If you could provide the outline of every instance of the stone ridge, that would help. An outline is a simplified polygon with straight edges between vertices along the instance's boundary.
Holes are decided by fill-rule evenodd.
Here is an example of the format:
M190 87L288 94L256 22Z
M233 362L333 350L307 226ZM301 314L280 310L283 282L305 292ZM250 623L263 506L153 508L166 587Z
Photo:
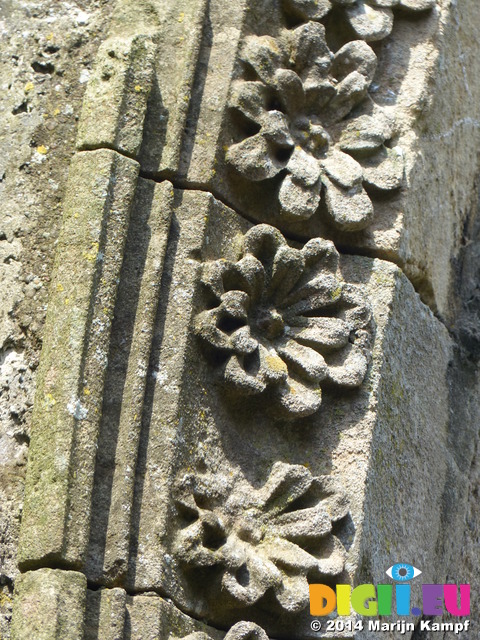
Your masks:
M73 153L79 112L88 76L113 6L101 0L74 0L67 5L53 0L5 0L0 3L0 84L2 88L0 100L0 190L2 205L0 236L0 424L0 637L5 640L10 638L14 583L19 572L16 562L35 388L35 380L42 340L50 277L61 219L61 207L70 160Z

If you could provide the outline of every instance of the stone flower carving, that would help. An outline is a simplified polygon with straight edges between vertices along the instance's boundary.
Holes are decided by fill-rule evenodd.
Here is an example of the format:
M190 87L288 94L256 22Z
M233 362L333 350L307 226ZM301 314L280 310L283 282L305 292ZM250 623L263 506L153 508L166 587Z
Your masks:
M375 41L382 40L392 32L394 18L392 9L397 8L408 11L420 12L430 9L435 5L436 0L284 0L283 5L286 12L302 20L320 20L326 16L332 8L337 7L343 9L345 17L357 37L369 41Z
M290 31L286 30L277 38L266 36L249 36L245 40L241 55L245 72L243 78L232 83L229 105L240 122L242 140L229 145L225 159L241 174L251 181L262 181L276 178L280 183L278 195L281 216L291 219L308 219L316 212L323 196L331 219L338 228L351 231L364 228L370 223L373 213L372 202L364 186L385 192L398 188L403 180L403 158L398 149L388 149L384 143L392 137L392 121L366 94L374 76L377 58L370 46L360 40L347 43L334 54L327 48L324 25L311 21Z
M294 418L312 414L318 410L322 401L321 389L324 384L345 388L360 386L366 374L368 349L372 327L370 309L360 290L339 280L336 275L339 256L332 242L318 238L308 241L302 249L290 248L280 231L263 223L254 227L244 236L242 258L236 262L221 260L204 263L203 280L208 295L207 308L196 317L195 331L214 352L221 376L230 389L240 394L249 395L269 394L268 405L272 405L287 417Z
M309 590L307 577L316 580L339 575L344 569L344 548L332 532L332 524L345 517L348 511L348 504L344 493L331 477L313 477L306 467L277 462L264 485L258 490L248 483L217 474L188 474L182 478L176 501L177 510L187 523L176 535L174 554L185 570L202 571L201 589L211 606L227 609L253 607L268 593L274 596L274 611L299 612L309 605ZM208 576L204 570L212 571Z

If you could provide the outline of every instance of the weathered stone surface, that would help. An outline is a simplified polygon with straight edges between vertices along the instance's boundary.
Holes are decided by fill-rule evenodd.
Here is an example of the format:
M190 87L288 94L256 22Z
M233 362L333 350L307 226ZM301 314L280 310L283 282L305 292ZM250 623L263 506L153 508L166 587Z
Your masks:
M375 75L376 59L374 51L363 41L348 42L335 53L328 49L324 25L311 21L292 30L285 30L276 38L265 36L250 36L244 39L240 56L245 71L233 85L229 102L232 124L241 114L245 121L243 129L240 125L227 142L226 160L246 179L264 184L265 179L278 178L278 207L272 202L272 215L278 211L280 222L300 222L311 218L323 202L327 208L327 214L334 226L347 231L362 229L372 223L373 205L362 184L366 182L385 189L389 176L393 190L401 186L403 175L403 161L399 153L387 151L384 144L392 135L392 126L387 116L367 98L367 91ZM352 155L357 151L364 152L357 162ZM370 162L368 175L363 170L362 163ZM259 132L252 135L255 125ZM251 81L252 71L257 80Z
M475 185L478 173L479 117L478 75L476 49L479 43L475 2L455 4L441 1L426 22L417 22L413 30L410 21L397 20L390 38L379 53L379 65L374 83L375 99L389 111L394 110L398 133L396 144L404 149L406 166L406 187L402 198L390 208L381 203L370 233L365 234L365 250L372 251L375 245L382 246L381 255L399 262L424 299L449 325L453 324L457 274L452 266L452 257L460 255L464 241L462 229L468 226L470 213L477 201Z
M103 589L95 591L87 591L87 598L85 631L84 640L122 640L127 637L137 640L179 640L185 638L193 640L220 640L224 637L224 633L190 618L175 608L173 604L159 597L154 592L146 595L129 596L123 589ZM238 640L243 640L243 636L239 636Z
M16 572L16 550L20 507L23 497L23 477L28 448L28 440L25 423L33 404L33 394L34 388L31 370L22 349L9 347L3 350L0 360L0 419L2 426L0 437L1 482L0 499L0 584L6 587ZM6 599L8 589L4 592Z
M187 616L179 611L172 603L164 600L152 594L148 596L136 596L127 598L127 611L126 634L134 638L142 638L142 640L156 640L160 638L167 640L174 640L193 636L197 640L205 638L209 640L221 640L223 633Z
M73 640L83 640L83 633L87 583L84 575L76 572L47 569L40 569L36 571L26 573L17 579L15 590L14 620L11 634L12 640L25 640L29 639L42 640L63 640L67 638Z
M86 574L90 581L112 587L119 584L131 591L166 593L182 611L222 629L246 617L258 623L270 637L313 638L308 612L308 581L322 581L329 575L340 581L360 579L380 581L391 557L409 553L412 539L421 552L415 564L435 567L435 580L441 581L447 570L429 538L438 539L443 525L444 487L453 482L460 492L466 478L449 462L448 439L449 410L447 372L453 346L447 331L422 302L400 270L387 262L343 255L338 263L331 244L273 242L278 237L265 226L248 224L209 194L174 189L141 179L133 207L121 278L106 377L106 401L98 421L100 451L96 461L93 511ZM218 278L201 279L202 265L235 265L245 254L245 246L262 260L269 275L279 249L293 260L316 255L314 247L330 251L332 274L341 290L349 292L353 316L366 320L354 292L360 287L372 306L375 324L372 362L364 384L340 395L331 384L324 389L321 407L314 414L292 422L264 410L264 397L247 402L225 393L213 373L215 358L211 361L191 329L220 281L231 294L241 274L220 269ZM332 305L330 282L312 285L308 273L304 280L306 300L315 300L316 308ZM413 495L420 503L425 489L425 463L437 459L428 504L405 515L402 506ZM153 595L142 604L146 611L131 624L150 629L144 617L156 616L159 603ZM68 538L57 558L70 563L77 538ZM76 467L91 459L88 448L75 445ZM64 495L63 502L80 505L74 486ZM301 541L304 537L315 542L313 556ZM315 486L331 502L314 501ZM296 284L284 276L277 285L288 289ZM293 504L296 499L305 510L296 519ZM43 557L34 550L27 562L40 562ZM109 616L108 601L98 615ZM395 453L385 462L384 454L389 447ZM410 464L408 483L403 475L408 460ZM82 562L86 551L77 551L77 562ZM424 387L421 395L416 391L419 379ZM305 303L298 313L310 313ZM121 348L129 343L127 358Z
M182 175L187 174L190 164L205 163L205 169L210 175L215 171L217 150L214 142L218 137L224 116L224 107L227 97L241 33L246 0L229 3L227 11L221 0L212 1L196 0L187 3L180 8L177 3L160 0L157 10L161 17L156 34L162 54L157 59L157 84L155 88L145 127L145 141L141 158L142 169L150 173L162 170L168 175L179 177L179 166ZM202 153L199 157L194 140L202 147Z
M30 638L47 614L46 637L218 640L352 638L351 631L312 631L308 609L309 582L381 583L390 564L405 559L423 570L422 582L462 581L460 535L465 511L475 522L473 458L478 437L478 344L473 313L478 281L460 244L469 243L477 143L477 97L466 67L439 80L443 61L466 62L457 49L473 35L461 26L475 11L470 1L461 10L449 2L397 0L243 1L227 8L221 0L190 2L184 7L167 0L120 1L88 88L65 204L66 217L58 249L35 405L21 550L13 637ZM443 98L459 87L469 96L449 106L452 129L435 131ZM7 384L22 365L17 350L4 360ZM448 167L445 140L458 135L457 157ZM460 206L454 213L446 206L433 221L434 204L445 204L454 178L451 200ZM443 159L443 183L433 190L433 169ZM461 156L469 165L461 179L454 176ZM475 542L475 525L464 536L467 551Z
M123 640L124 636L126 612L126 605L127 595L125 591L117 588L109 590L87 591L84 640L95 640L99 638L106 640Z
M336 534L347 549L346 568L352 579L363 556L380 534L363 524L365 504L371 504L368 514L387 507L371 496L387 481L381 474L401 471L401 456L386 465L376 451L385 449L384 437L404 439L403 450L415 451L421 460L446 459L446 431L448 423L448 394L445 375L453 346L447 332L422 303L400 271L387 263L366 258L342 257L339 267L340 279L362 287L372 301L376 326L373 363L364 386L343 395L327 389L320 412L293 425L266 414L261 402L232 402L211 374L213 368L189 330L209 291L200 287L200 263L223 256L235 262L241 254L243 235L249 226L208 194L174 191L173 216L160 294L160 309L156 320L149 382L147 386L132 508L129 554L130 571L125 584L129 589L167 592L181 609L205 617L214 625L225 626L249 612L271 635L280 637L286 627L291 637L310 637L308 617L289 620L263 615L256 607L253 592L239 605L212 598L201 603L198 587L203 584L188 568L197 556L188 556L188 545L176 533L180 527L196 549L186 524L194 520L213 529L208 535L215 553L198 548L199 560L213 586L227 550L229 536L237 537L235 527L243 526L234 514L233 502L226 502L234 527L214 535L214 521L223 499L219 488L232 484L233 494L254 496L245 479L265 485L275 460L282 459L320 475L329 473L345 487L350 516L336 527ZM129 539L124 519L118 519L118 508L101 488L111 525L102 547L97 547L91 557L105 559L104 567L89 568L91 578L109 585L123 578L126 546L120 541ZM408 523L380 514L378 520L388 526L389 546L400 551L407 536L420 540L429 562L436 563L435 549L425 544L424 509L410 515ZM441 505L447 467L437 464L438 481L430 495L429 533L437 535L441 525ZM117 466L104 467L105 478L110 474L111 496L121 487L133 459L117 458ZM198 504L189 506L187 477L212 477L204 489L194 490ZM253 549L262 542L266 524L252 510ZM409 480L421 493L424 485L422 464L410 469ZM430 367L438 376L429 375L430 391L415 399L415 383L426 378ZM117 436L111 420L103 425L105 436L115 441ZM384 353L395 354L393 365L386 362ZM395 499L402 500L403 490L396 486ZM398 407L392 409L392 397L398 397ZM334 550L325 545L326 558ZM313 565L308 565L307 574L313 576ZM175 490L178 507L172 509ZM371 478L382 477L380 486ZM412 492L411 484L405 485L405 491Z
M89 81L83 105L77 140L77 148L81 150L90 149L109 148L114 149L133 157L137 157L143 138L143 128L148 98L153 85L153 76L154 46L148 36L140 35L128 38L110 37L99 49L93 74Z
M113 4L101 0L73 1L66 4L52 0L16 1L4 0L0 5L0 194L2 205L0 228L0 588L0 638L9 639L13 594L13 584L18 572L16 561L36 369L38 364L49 281L61 219L61 206L82 98L87 78Z
M152 585L146 589L158 586L159 575L169 572L168 564L162 561L163 554L152 541L166 535L171 515L167 506L171 489L173 467L183 438L183 409L196 389L196 379L191 365L199 356L192 356L192 343L195 339L190 330L200 295L199 276L201 265L199 258L214 258L218 247L226 255L234 255L235 248L241 240L246 223L210 195L197 192L175 191L174 210L160 298L161 302L152 336L153 344L149 383L146 390L142 439L138 464L133 509L133 536L130 551L130 573L128 583ZM137 573L145 571L149 577L137 581ZM145 559L140 564L136 560L136 555Z
M180 96L192 109L165 107L162 113L147 115L148 140L157 131L156 143L145 146L141 164L147 172L210 190L248 217L279 226L283 232L304 238L327 236L344 247L398 262L418 287L424 300L449 321L453 320L450 298L454 277L449 258L461 249L461 228L470 205L471 187L477 169L478 119L477 57L469 43L476 40L474 5L470 2L458 7L445 0L421 3L358 4L335 13L337 23L326 21L326 33L335 44L349 39L339 35L350 20L359 39L330 50L325 43L324 27L317 21L332 8L330 3L312 9L308 3L279 3L267 0L260 5L249 3L221 12L219 2L210 3L207 13L208 26L197 50L187 37L188 69L158 70L158 96ZM177 45L169 38L172 21L157 26L165 58L176 57ZM454 175L455 163L449 162L453 145L465 162L461 175ZM303 24L285 31L285 20L280 7L286 7L287 27L290 13ZM363 40L381 40L374 52ZM193 30L197 29L197 18L190 17ZM403 9L393 20L392 9ZM450 216L451 207L457 212L454 222Z
M87 572L92 580L104 581L104 574L119 577L127 572L131 528L136 465L142 425L144 396L146 387L154 324L158 308L164 262L170 228L173 205L173 187L167 182L157 185L151 181L140 180L135 195L125 256L120 277L120 284L113 325L103 408L92 502L92 520L87 565Z
M113 151L98 151L76 155L72 163L64 208L64 224L58 252L50 299L42 361L37 388L37 399L34 412L19 562L22 567L38 566L40 561L64 558L76 566L85 555L88 538L89 519L98 426L108 354L110 329L138 165Z
M218 608L231 606L232 602L241 607L253 607L270 592L283 613L297 613L309 606L309 590L307 577L315 573L319 580L330 580L344 571L345 553L342 545L332 532L332 528L349 514L348 500L341 486L328 476L313 478L306 467L277 462L260 490L218 474L192 474L182 477L174 494L177 511L187 522L175 536L173 553L181 569L199 577L206 571L211 570L212 577L203 587L204 596Z
M197 443L197 457L218 469L218 456L214 454L213 435L219 424L228 424L231 435L223 429L221 439L229 460L246 469L250 458L257 458L257 468L276 455L303 464L319 473L328 471L346 487L350 503L351 530L347 525L340 539L348 546L347 567L351 570L362 565L361 559L371 552L372 546L387 541L384 552L387 557L400 557L409 550L412 538L425 555L417 566L435 566L438 572L441 563L435 556L435 544L428 543L431 535L435 540L442 526L441 509L444 487L450 477L445 463L436 466L437 479L429 488L429 505L423 505L422 496L426 489L422 465L411 462L408 484L403 477L405 463L400 455L389 456L387 461L375 452L386 450L385 433L391 433L390 438L403 441L404 451L415 452L423 460L447 458L446 435L449 415L445 377L452 344L447 333L418 299L410 285L396 270L382 262L371 264L368 259L343 259L342 275L366 286L372 297L377 325L377 332L374 362L367 381L367 388L357 395L342 398L335 394L326 397L316 419L309 418L293 429L284 425L276 427L250 405L243 413L240 405L221 419L213 400L215 393L207 383L209 403L208 411L197 406L191 419ZM282 618L278 626L271 620L257 619L273 637L280 636L289 627L288 637L310 637L308 615L305 621ZM428 374L435 396L428 400L428 393L414 401L413 379L425 379ZM404 520L395 516L404 512L400 507L416 491L422 508L408 513ZM365 580L381 581L388 566L379 560L375 562L375 571ZM391 373L383 359L385 353L398 355L398 369ZM391 498L370 497L372 491L388 492L390 485L394 493ZM223 603L217 608L211 603L211 611L221 620L225 610ZM391 409L394 393L408 400ZM403 317L403 302L409 300L409 320ZM373 522L388 528L380 532L371 530ZM369 528L363 530L363 513L368 513ZM419 325L425 327L420 338L417 333ZM433 380L430 367L439 373ZM428 353L432 354L432 361L428 364ZM396 472L398 476L396 481L390 479ZM202 441L209 442L208 447L202 446Z

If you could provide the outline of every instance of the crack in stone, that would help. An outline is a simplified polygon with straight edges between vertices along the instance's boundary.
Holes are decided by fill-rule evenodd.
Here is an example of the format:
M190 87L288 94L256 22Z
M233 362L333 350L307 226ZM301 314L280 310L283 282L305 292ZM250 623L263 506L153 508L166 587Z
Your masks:
M159 598L171 603L178 611L192 620L207 625L210 629L221 632L228 632L228 629L218 627L205 621L204 619L197 617L186 611L173 600L165 594L162 593L161 590L152 588L148 589L130 590L123 587L117 587L123 590L126 596L133 598L138 597L144 597ZM87 590L94 592L98 592L103 590L108 591L112 590L115 587L106 587L93 582L87 581Z
M175 189L189 191L198 191L212 195L219 202L253 224L259 224L258 220L256 220L237 208L217 191L200 182L194 182L180 178L167 171L156 174L144 170L140 167L139 177L159 184L166 181L170 182ZM423 303L428 307L434 316L448 331L450 335L454 337L451 329L446 322L440 315L424 298L421 294L419 285L414 283L405 270L400 260L379 250L377 251L366 248L362 249L353 244L335 243L339 253L347 255L356 255L374 259L379 259L397 266L405 277L407 278L421 298ZM81 148L80 152L96 151L108 149L140 163L139 159L112 145L102 145L104 146ZM305 242L304 238L284 232L285 237L289 240L296 242ZM459 126L470 119L464 119L454 124ZM475 121L476 125L480 126L480 122Z

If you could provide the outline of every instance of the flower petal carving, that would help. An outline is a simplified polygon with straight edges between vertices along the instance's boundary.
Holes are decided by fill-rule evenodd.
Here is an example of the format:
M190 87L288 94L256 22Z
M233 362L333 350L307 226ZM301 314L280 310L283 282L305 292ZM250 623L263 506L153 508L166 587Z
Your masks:
M268 640L267 634L256 624L249 622L244 622L242 621L233 626L227 634L224 640Z
M330 216L340 229L351 230L360 230L370 223L373 217L373 205L368 195L360 184L355 185L350 188L343 187L326 177L325 179L326 199L328 206Z
M380 190L387 191L397 188L403 182L404 164L402 149L395 148L393 149L385 149L374 158L369 159L364 165L364 176L366 184Z
M268 225L256 225L244 237L242 255L237 262L222 260L204 263L202 281L210 300L209 307L197 315L194 329L207 348L214 352L220 378L231 390L241 395L258 395L268 392L274 409L289 419L313 414L321 405L322 388L325 383L348 388L361 385L367 371L372 325L370 309L360 290L341 281L337 275L338 254L332 242L318 238L312 239L301 248L291 247L278 230ZM331 189L342 190L331 181Z
M274 177L284 168L283 162L277 160L276 155L270 151L275 147L268 139L268 132L267 135L256 135L248 138L230 148L227 153L226 159L249 179L253 181L259 181Z
M245 79L237 79L232 85L229 103L231 110L242 115L240 139L227 146L226 161L236 172L255 182L276 179L278 204L281 218L288 220L309 220L325 204L331 222L342 230L353 231L365 228L371 222L373 207L366 187L386 191L397 189L402 181L391 177L404 175L398 167L404 158L396 157L395 172L392 163L376 174L374 167L380 165L386 153L385 142L392 137L392 122L368 96L368 88L374 78L377 62L376 54L364 40L349 41L335 53L328 48L324 25L311 19L294 29L284 31L276 38L269 36L246 36L240 55L246 70ZM298 17L323 15L333 4L306 1L286 3ZM357 11L359 4L342 3L345 10ZM380 8L385 12L392 12L389 8ZM372 10L375 17L379 7ZM387 174L389 179L380 179Z
M279 202L284 214L297 219L309 219L316 211L320 203L320 184L310 186L295 179L292 175L287 175L282 182L279 192Z
M377 57L369 42L377 42L389 36L393 27L395 10L419 13L433 8L437 0L282 0L281 5L287 24L297 24L272 35L249 35L244 40L240 52L241 67L232 85L229 100L233 124L226 134L225 147L227 164L246 179L257 182L268 181L266 187L276 201L275 214L279 226L305 221L316 215L327 215L329 224L343 231L358 231L370 226L373 216L372 198L397 190L403 185L404 159L401 152L390 153L395 124L384 109L374 103L369 93L377 67ZM351 39L337 50L331 50L326 30L332 28L327 16L334 9L336 18L348 25L346 32ZM335 170L333 165L339 162L348 168ZM347 185L344 176L353 169ZM351 157L349 165L341 154ZM340 173L344 174L342 181L335 178Z
M384 39L391 33L393 26L393 12L389 7L373 6L366 2L360 2L346 8L345 13L348 21L358 37L364 40L371 41L376 41ZM392 2L388 3L392 6Z
M314 477L304 466L276 462L263 486L254 489L247 481L209 474L186 474L175 489L177 510L181 519L185 515L185 526L177 531L174 547L175 556L186 572L211 570L211 576L201 584L210 599L227 607L240 608L253 608L268 592L274 596L273 611L297 612L307 608L309 600L308 578L317 579L338 575L343 571L345 555L344 548L332 532L332 525L348 514L348 504L344 490L330 477Z
M358 2L352 3L346 3L345 13L347 19L357 36L368 41L376 41L381 40L388 36L392 30L394 17L392 9L398 7L407 11L418 12L424 11L430 9L435 6L436 0L358 0ZM342 0L337 0L337 4L345 4Z

